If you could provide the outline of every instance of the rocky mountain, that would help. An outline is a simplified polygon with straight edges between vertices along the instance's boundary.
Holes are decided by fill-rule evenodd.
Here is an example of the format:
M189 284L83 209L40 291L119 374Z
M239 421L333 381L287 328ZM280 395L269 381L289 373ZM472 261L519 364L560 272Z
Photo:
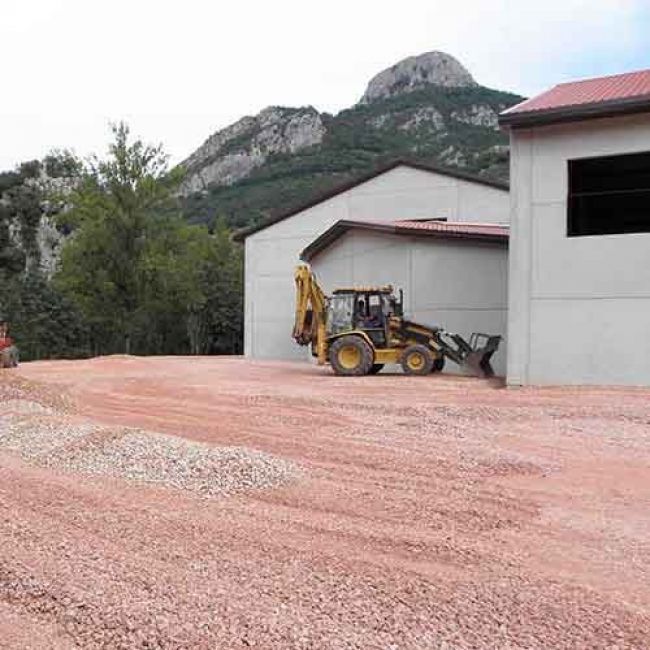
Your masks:
M518 95L482 87L454 57L442 52L430 52L402 60L372 78L358 103L336 115L321 113L311 106L299 108L269 107L256 116L246 117L213 135L183 163L186 175L182 188L184 210L189 220L208 222L223 215L233 227L245 226L292 207L340 182L396 157L408 158L457 168L495 179L508 179L508 138L497 126L498 112L522 100Z
M270 155L286 153L292 154L321 142L325 132L322 118L316 110L310 107L306 109L295 109L270 106L254 117L244 117L232 125L214 134L182 164L189 171L181 190L185 194L206 190L211 184L230 185L249 175L252 170L264 164Z
M51 197L63 196L71 190L76 182L76 162L66 155L49 155L42 161L35 160L23 164L13 171L0 173L0 272L15 273L25 270L38 271L44 278L50 278L54 272L64 236L56 221L56 215L62 209L62 205L55 205Z
M453 57L443 52L434 51L404 59L373 77L360 101L364 104L385 99L424 88L429 85L444 87L470 87L478 85L468 71Z

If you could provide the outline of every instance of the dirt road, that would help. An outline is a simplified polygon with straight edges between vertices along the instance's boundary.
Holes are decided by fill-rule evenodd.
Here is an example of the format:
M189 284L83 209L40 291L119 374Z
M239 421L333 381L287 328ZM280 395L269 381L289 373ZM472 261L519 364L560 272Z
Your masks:
M50 403L64 393L70 396L75 419L112 426L138 427L217 446L234 445L286 461L299 470L279 486L205 498L183 489L135 483L115 476L88 476L33 464L9 450L0 451L0 648L434 648L439 649L650 648L650 390L637 389L506 389L470 378L390 376L338 379L322 369L300 364L251 362L233 358L108 358L78 362L39 362L0 375L0 387L18 379L36 383L33 400Z

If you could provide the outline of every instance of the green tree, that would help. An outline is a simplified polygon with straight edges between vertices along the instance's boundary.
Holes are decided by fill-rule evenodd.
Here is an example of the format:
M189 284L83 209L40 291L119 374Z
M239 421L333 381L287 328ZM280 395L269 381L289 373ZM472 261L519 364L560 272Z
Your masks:
M131 352L146 354L191 353L195 354L232 352L241 350L242 305L241 251L233 242L224 223L219 222L213 233L203 226L190 225L181 217L174 194L182 175L182 170L168 171L167 158L161 148L144 145L140 140L130 143L128 126L120 124L112 128L114 138L106 160L93 160L84 171L82 182L67 200L71 208L60 216L74 233L64 247L56 284L82 313L88 326L94 353Z
M220 218L216 223L211 240L210 257L201 277L202 287L206 299L203 312L208 333L205 340L208 347L202 351L215 354L228 353L241 353L243 348L242 342L243 324L243 284L244 276L242 246L234 245L225 219Z
M154 235L159 217L170 212L175 206L174 191L180 180L180 172L168 173L167 158L160 146L145 145L142 141L129 142L129 128L125 123L112 126L113 138L106 160L93 159L84 171L82 181L68 199L71 208L62 217L76 233L64 248L57 283L77 304L88 320L97 351L121 349L129 354L138 315L141 283L140 266L147 239Z
M166 351L184 341L184 346L191 354L230 353L240 351L243 320L243 264L241 248L233 243L230 233L223 220L219 220L211 233L206 227L188 225L180 219L168 219L146 247L142 265L143 291L141 306L142 328L149 332L157 331L159 336L158 347Z
M33 271L10 276L5 273L0 273L0 309L2 316L10 322L12 335L16 340L23 360L29 360L47 358L71 358L89 355L87 330L81 316L70 301L54 288L40 272Z

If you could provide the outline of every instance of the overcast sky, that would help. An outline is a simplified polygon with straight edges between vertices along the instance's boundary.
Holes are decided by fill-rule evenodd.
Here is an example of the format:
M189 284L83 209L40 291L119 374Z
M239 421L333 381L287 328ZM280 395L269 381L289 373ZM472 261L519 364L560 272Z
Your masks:
M2 74L0 89L0 170L11 168L20 161L41 157L53 148L72 148L80 155L105 152L109 121L127 120L136 134L151 142L162 142L174 161L181 161L214 131L272 104L293 106L310 105L334 113L357 102L372 75L407 56L437 49L456 56L482 85L529 95L564 80L650 67L650 2L646 0L455 0L331 0L317 3L306 0L204 0L2 0L0 7L0 51Z

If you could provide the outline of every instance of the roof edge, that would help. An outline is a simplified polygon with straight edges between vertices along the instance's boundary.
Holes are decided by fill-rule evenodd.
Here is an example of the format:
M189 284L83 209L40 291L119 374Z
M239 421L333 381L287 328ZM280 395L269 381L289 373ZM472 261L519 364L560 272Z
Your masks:
M407 227L400 227L398 222L377 223L344 219L338 221L320 235L300 252L300 261L309 262L341 236L350 230L355 229L377 232L394 235L408 236L420 238L456 239L496 243L508 245L509 237L501 234L473 233L461 233L450 231L419 230Z
M484 178L474 174L454 169L404 158L398 158L375 167L370 170L336 185L328 190L315 195L303 203L287 211L271 217L258 224L237 230L233 235L234 240L240 242L248 237L264 229L321 203L390 171L401 166L437 174L486 186L503 191L509 191L509 183L492 179Z
M498 116L499 125L503 127L518 128L541 126L599 118L611 117L650 112L650 93L638 96L579 105L575 104L556 108L514 112L503 112Z

